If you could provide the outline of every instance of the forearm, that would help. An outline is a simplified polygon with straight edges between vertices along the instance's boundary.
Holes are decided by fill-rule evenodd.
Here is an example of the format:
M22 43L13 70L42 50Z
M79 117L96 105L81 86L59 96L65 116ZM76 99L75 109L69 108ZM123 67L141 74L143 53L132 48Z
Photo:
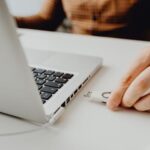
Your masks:
M47 20L43 19L40 15L33 15L35 16L21 17L15 17L18 27L25 28L35 29L50 30L55 30L57 27L58 26L54 24L51 20Z
M47 30L56 30L57 28L60 24L64 18L65 16L62 6L61 0L45 0L45 1L40 12L35 15L31 16L21 17L15 17L16 20L19 27L24 28L38 29Z

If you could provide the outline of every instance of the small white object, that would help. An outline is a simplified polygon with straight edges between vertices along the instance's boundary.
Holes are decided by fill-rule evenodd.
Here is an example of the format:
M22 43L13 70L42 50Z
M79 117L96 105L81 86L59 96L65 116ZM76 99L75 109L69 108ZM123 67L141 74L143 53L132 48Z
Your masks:
M90 99L90 101L101 102L106 103L108 100L112 92L108 91L101 92L99 91L89 91L88 93L84 95L85 97ZM143 95L144 96L150 94L150 89L146 91Z
M108 99L111 94L111 92L106 92L108 91L104 92L95 91L92 91L88 92L85 96L84 94L85 97L90 98L91 101L99 102L103 102L106 103Z

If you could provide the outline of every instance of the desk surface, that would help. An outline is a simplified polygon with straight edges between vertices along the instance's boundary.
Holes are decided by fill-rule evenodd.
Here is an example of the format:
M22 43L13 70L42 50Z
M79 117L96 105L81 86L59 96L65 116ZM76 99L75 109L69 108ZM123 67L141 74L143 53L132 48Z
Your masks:
M150 150L150 118L148 113L140 113L133 111L125 110L117 112L112 112L107 109L105 105L93 103L87 100L83 95L90 90L106 90L113 89L116 85L119 79L133 60L133 58L137 55L139 51L150 44L149 42L134 41L109 38L96 37L71 35L58 33L34 31L30 30L19 30L21 41L24 47L29 48L40 49L44 51L49 50L98 56L104 57L104 66L89 83L70 104L67 108L64 114L55 126L38 127L27 122L0 114L0 139L1 149L10 150L25 150L29 149L36 150L86 150Z

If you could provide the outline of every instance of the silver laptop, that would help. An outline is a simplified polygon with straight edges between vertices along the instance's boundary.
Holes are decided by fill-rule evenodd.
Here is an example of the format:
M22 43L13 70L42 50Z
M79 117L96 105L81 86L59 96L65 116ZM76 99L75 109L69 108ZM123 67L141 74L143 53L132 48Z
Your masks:
M40 123L45 123L49 121L54 122L58 119L68 104L73 98L87 82L100 68L102 66L102 62L101 58L97 57L84 56L72 54L63 53L59 53L47 51L47 52L35 50L26 50L28 55L25 55L22 47L19 41L18 36L16 32L16 27L14 21L11 16L8 10L5 0L0 0L0 73L1 71L0 80L0 112L28 120Z

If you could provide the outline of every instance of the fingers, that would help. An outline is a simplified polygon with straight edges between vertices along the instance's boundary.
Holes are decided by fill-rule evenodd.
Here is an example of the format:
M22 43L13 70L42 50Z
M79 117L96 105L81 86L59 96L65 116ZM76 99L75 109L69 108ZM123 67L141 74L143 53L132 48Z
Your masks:
M126 88L122 86L119 86L111 95L107 102L107 105L109 109L114 110L120 105L122 98Z
M150 109L150 95L148 95L144 97L137 102L134 106L135 109L139 111L149 111Z
M123 106L128 107L132 107L146 92L150 87L150 67L146 68L131 84L124 95L122 100Z
M113 92L108 101L107 104L108 107L113 110L114 109L120 105L122 100L123 96L127 89L136 77L146 68L150 65L150 49L145 49L147 50L144 50L140 56L135 60L133 64L130 68L129 70L123 78L120 83L116 90Z

